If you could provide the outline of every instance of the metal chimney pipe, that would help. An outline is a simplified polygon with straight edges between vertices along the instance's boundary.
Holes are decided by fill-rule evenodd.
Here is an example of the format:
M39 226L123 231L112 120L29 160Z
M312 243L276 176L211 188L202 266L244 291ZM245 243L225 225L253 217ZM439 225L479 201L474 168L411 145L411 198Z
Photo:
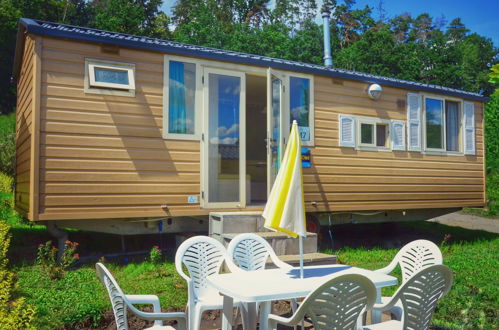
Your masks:
M325 6L322 12L323 23L324 33L324 65L327 67L332 67L332 62L330 36L330 12L328 8L326 7Z

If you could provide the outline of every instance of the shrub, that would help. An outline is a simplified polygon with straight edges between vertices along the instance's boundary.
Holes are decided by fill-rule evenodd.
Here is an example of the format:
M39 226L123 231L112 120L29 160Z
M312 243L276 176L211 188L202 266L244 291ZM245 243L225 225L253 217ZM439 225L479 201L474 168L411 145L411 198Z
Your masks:
M17 287L17 283L14 278L14 274L7 269L8 262L7 253L10 241L9 227L0 219L0 329L33 329L35 328L31 325L34 318L35 312L34 308L26 304L24 298L13 299L12 293Z
M58 249L52 245L52 241L48 241L44 244L39 244L38 248L37 257L37 262L41 267L42 272L46 274L50 279L61 279L69 268L74 264L79 257L79 256L76 252L75 254L78 243L69 241L65 242L64 250L60 262L57 261L57 257Z
M16 143L15 138L15 120L16 122L15 112L7 115L0 115L0 172L2 172L14 176Z
M153 246L151 250L150 251L150 259L153 264L159 264L161 261L162 257L162 253L158 246Z

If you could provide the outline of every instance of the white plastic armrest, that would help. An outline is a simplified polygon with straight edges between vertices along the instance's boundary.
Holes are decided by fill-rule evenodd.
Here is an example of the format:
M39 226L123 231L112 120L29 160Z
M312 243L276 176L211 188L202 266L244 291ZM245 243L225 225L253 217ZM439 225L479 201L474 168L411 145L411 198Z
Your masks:
M392 297L389 302L388 302L384 304L378 303L380 304L374 304L372 309L375 310L380 311L382 311L380 312L389 310L394 306L395 306L398 300L399 300L398 295L399 294L392 296Z
M374 271L379 273L388 274L392 272L394 270L398 263L398 254L390 263L389 265L383 268L375 270Z
M281 260L277 257L276 260L273 260L274 264L279 268L287 270L289 270L293 268L293 266Z
M161 313L160 301L158 296L154 295L126 295L126 298L133 304L143 304L152 305L153 307L153 312L156 313Z
M269 325L278 323L284 325L288 325L292 319L292 317L288 318L287 318L273 314L269 314L268 317L268 319Z
M230 258L226 258L225 260L226 264L232 274L233 273L244 272L244 270L243 270L234 263Z
M176 320L179 326L179 330L185 330L187 329L186 324L187 324L186 319L186 314L182 312L162 313L156 313L140 312L142 313L138 316L143 319L153 321L171 321Z

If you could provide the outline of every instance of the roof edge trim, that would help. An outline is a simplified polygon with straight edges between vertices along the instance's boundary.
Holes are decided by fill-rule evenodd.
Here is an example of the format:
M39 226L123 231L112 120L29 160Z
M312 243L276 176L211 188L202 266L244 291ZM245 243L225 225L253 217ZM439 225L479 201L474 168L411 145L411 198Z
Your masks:
M104 31L95 29L48 22L37 21L29 18L20 18L14 70L18 74L22 55L18 58L18 50L24 39L21 34L22 26L28 33L59 38L65 38L90 42L116 45L118 46L194 57L265 67L271 67L277 69L359 81L369 83L375 83L386 86L401 88L417 91L434 93L485 102L489 100L489 98L476 93L459 90L451 88L392 78L334 68L327 68L322 66L273 58L257 55L247 54L192 45L183 44L176 42L151 38ZM40 23L58 25L61 29L44 27ZM82 29L76 33L68 29ZM83 31L93 31L93 34L87 33Z

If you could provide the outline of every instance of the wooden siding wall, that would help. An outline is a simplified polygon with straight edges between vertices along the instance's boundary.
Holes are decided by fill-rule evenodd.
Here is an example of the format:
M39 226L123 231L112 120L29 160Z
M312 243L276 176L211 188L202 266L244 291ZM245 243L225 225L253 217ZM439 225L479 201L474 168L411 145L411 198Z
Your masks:
M339 147L338 114L345 114L386 119L406 120L406 102L407 90L385 87L381 99L374 101L369 99L366 92L368 85L364 83L315 76L315 146L312 150L312 168L304 170L305 195L308 211L329 211L370 210L457 207L484 205L484 183L483 104L475 101L476 139L476 156L442 156L403 151L384 152L358 151L353 148ZM312 201L318 202L316 208L310 206Z
M40 175L40 219L74 219L152 217L170 215L176 216L199 213L199 204L187 204L187 196L200 194L200 149L198 141L163 140L162 133L163 54L121 48L119 55L103 53L99 45L48 38L43 38L42 65ZM136 97L129 97L84 93L84 58L105 59L136 64ZM162 204L168 205L168 213L161 209Z
M30 186L30 181L32 165L31 150L32 152L32 139L33 129L32 125L33 119L33 87L35 83L34 74L34 54L35 42L32 37L27 36L23 55L21 68L17 84L16 126L16 178L15 201L16 210L25 216L30 217L30 195L31 191Z
M42 38L42 48L40 118L40 185L39 220L149 217L203 215L215 210L200 209L200 204L187 204L187 196L200 194L200 141L163 140L162 133L163 54L121 48L119 55L103 53L99 45L51 38ZM484 200L483 155L483 104L475 101L477 156L447 156L427 155L417 152L370 152L338 147L338 114L348 114L390 119L406 120L406 90L385 87L381 100L372 101L366 97L367 84L315 76L315 145L312 149L312 168L303 170L308 211L336 211L456 207L482 205ZM130 97L84 93L84 58L92 58L134 63L136 67L136 97ZM165 203L168 207L167 212L160 207ZM317 207L310 206L312 201L317 202Z

